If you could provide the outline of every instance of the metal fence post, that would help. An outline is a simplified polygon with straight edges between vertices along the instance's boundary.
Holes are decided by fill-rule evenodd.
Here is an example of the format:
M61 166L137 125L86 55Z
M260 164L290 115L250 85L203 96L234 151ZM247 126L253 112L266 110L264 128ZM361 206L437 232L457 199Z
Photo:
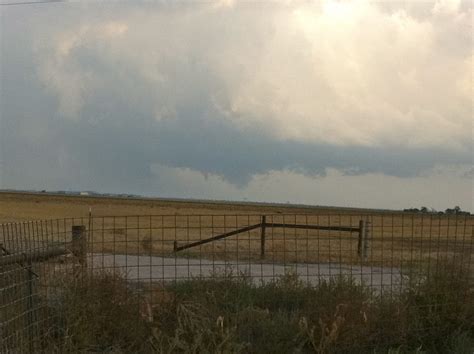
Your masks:
M34 354L34 347L33 340L34 342L33 323L33 313L34 309L33 298L33 275L32 264L31 260L28 260L26 268L27 276L27 297L26 302L27 300L26 308L27 306L27 314L28 336L28 349L30 354Z
M361 260L363 260L364 239L365 229L364 220L360 220L359 223L358 241L358 245L357 249L358 255Z
M369 241L369 234L370 222L366 221L364 227L364 232L363 236L364 240L363 247L363 259L366 261L368 257Z
M260 253L261 259L263 259L265 258L265 241L266 217L264 214L261 219L261 255Z
M82 225L76 226L72 226L72 251L74 256L79 259L79 263L83 266L87 265L86 261L87 247L87 241L85 236L86 232L86 227Z

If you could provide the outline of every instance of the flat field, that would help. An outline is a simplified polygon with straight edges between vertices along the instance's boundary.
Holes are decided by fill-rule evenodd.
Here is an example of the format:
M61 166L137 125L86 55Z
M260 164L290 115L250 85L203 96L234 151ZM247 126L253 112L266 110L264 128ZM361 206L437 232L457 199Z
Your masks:
M89 252L123 254L172 256L175 243L180 246L242 228L260 223L262 215L267 215L266 222L270 224L283 223L287 224L358 228L362 219L367 227L366 257L361 257L359 232L338 231L267 227L265 231L265 257L261 258L261 227L182 251L179 255L200 258L292 263L362 263L392 267L399 267L407 263L437 261L444 257L460 257L470 264L473 251L473 216L424 215L362 209L258 205L242 203L226 203L113 198L79 197L40 194L0 193L0 223L20 223L17 229L9 228L3 231L7 239L22 238L61 241L69 240L71 225L84 225L89 231ZM36 223L27 223L31 220L44 220ZM93 211L89 219L89 209Z

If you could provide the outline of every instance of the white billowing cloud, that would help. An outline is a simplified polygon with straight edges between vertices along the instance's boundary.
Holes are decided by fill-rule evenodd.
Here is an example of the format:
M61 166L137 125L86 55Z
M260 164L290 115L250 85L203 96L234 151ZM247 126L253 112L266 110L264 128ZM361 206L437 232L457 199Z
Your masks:
M439 145L454 147L469 138L466 131L472 118L471 100L456 83L471 74L464 64L465 60L471 59L469 50L455 57L436 42L447 26L437 27L436 21L419 21L408 16L402 9L392 14L382 12L366 1L330 3L321 10L308 5L295 9L290 17L286 13L277 18L274 37L268 43L265 53L248 83L240 86L231 103L232 112L245 116L244 124L270 124L279 138L309 141L323 141L335 144L376 146L381 145L406 145L415 147ZM452 30L450 35L452 41L457 41L461 32ZM295 37L302 42L298 47L294 46ZM470 19L466 14L463 21L466 25Z
M220 7L225 7L232 8L235 4L235 0L217 0L213 2L214 7L217 9L222 8Z
M86 25L70 25L69 29L45 40L54 39L40 52L41 78L59 98L61 112L71 117L78 116L95 89L105 89L103 71L78 61L83 50L107 68L108 74L132 83L122 90L131 90L137 81L146 83L155 120L174 119L186 105L192 111L197 90L221 115L208 119L225 119L242 131L259 129L282 141L326 143L345 146L400 146L418 148L442 146L448 149L466 149L466 144L471 144L472 98L471 78L473 53L470 35L472 9L463 7L459 0L439 0L428 8L424 17L414 17L401 5L393 11L384 11L375 3L363 0L354 1L288 2L265 4L240 4L234 1L222 1L217 4L164 8L154 11L133 11L117 20L92 21ZM132 105L140 92L129 94Z
M322 205L352 206L372 208L379 208L389 205L393 209L426 206L441 210L458 205L465 210L474 210L473 200L474 194L471 180L463 178L462 174L468 170L469 166L460 167L439 166L422 176L408 179L372 173L354 176L346 175L336 169L328 169L325 176L313 177L287 170L281 171L269 171L268 173L255 175L245 187L238 188L215 175L205 175L197 171L187 168L174 168L160 165L156 165L151 169L156 176L158 184L166 186L166 191L162 191L159 195L224 200L241 200L274 202L285 203L285 202Z
M39 43L47 53L41 52L39 47L38 51L46 56L42 57L41 68L39 72L41 78L47 86L58 94L59 102L59 110L64 116L73 118L77 116L85 102L85 98L86 94L93 91L97 86L97 78L93 70L85 68L74 62L74 56L78 53L74 51L86 42L91 40L106 41L122 35L127 32L128 26L124 23L112 21L93 26L89 25L82 25L73 31L61 32L56 35L52 52L50 43Z
M461 0L438 0L433 8L433 13L436 14L443 15L447 15L456 14L460 6L461 2Z

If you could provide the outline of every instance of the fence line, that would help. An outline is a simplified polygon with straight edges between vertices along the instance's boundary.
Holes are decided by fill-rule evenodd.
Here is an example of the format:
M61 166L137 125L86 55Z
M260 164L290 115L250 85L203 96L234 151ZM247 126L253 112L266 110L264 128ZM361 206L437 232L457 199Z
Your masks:
M186 244L182 246L178 246L178 242L174 241L174 251L177 252L187 249L203 245L212 242L220 240L256 229L261 229L261 258L264 259L265 251L265 232L267 228L275 228L296 229L313 230L336 231L351 232L357 232L359 236L358 241L358 255L365 259L368 247L368 226L364 224L364 220L360 220L359 227L329 226L280 223L267 223L265 214L264 216L263 214L261 223L245 227L201 240Z
M290 272L307 285L316 286L322 282L344 276L364 284L373 291L372 297L386 296L392 297L402 293L413 275L423 270L425 279L446 260L454 260L471 271L471 281L474 268L472 257L474 220L473 216L373 215L249 215L169 215L101 216L4 224L0 226L0 342L0 353L40 352L43 338L55 316L53 303L61 296L64 279L74 279L81 275L106 271L120 274L128 283L130 294L138 292L144 293L149 304L153 305L153 294L159 289L163 290L168 284L198 279L218 279L222 277L244 277L254 284L268 284ZM466 293L465 301L473 301Z

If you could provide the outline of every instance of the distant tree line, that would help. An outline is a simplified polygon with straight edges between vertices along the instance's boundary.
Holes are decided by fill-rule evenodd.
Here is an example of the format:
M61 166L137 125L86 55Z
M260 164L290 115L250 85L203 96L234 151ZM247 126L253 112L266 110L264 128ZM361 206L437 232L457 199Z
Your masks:
M455 208L448 208L444 211L437 211L436 209L423 206L420 208L409 208L402 210L405 212L429 214L448 215L470 215L470 212L466 211L464 211L458 206L453 207Z

